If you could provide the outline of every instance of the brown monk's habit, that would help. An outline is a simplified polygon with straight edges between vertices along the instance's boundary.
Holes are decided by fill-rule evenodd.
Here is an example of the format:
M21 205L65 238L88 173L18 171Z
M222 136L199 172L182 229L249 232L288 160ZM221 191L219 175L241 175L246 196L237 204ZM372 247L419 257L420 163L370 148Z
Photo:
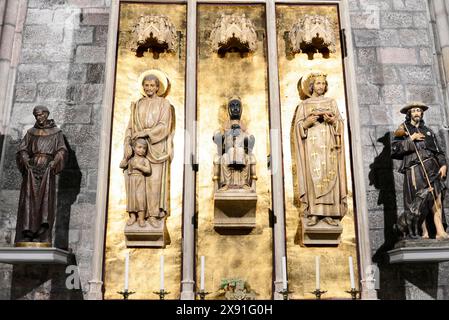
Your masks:
M17 165L23 176L19 201L15 242L28 241L47 242L51 242L51 236L55 215L55 195L56 191L55 180L55 176L63 170L67 155L67 148L65 144L62 131L56 126L53 120L48 120L44 126L40 126L36 123L34 127L28 130L20 144L16 156ZM51 161L55 162L53 170L48 166ZM26 169L26 162L29 160L30 169Z

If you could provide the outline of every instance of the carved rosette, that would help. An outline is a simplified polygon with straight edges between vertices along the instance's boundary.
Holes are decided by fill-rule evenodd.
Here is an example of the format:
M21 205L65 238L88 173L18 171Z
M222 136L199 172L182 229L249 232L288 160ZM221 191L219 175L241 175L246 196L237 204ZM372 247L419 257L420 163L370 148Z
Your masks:
M257 34L253 22L243 14L236 14L228 15L222 14L220 18L217 19L210 35L210 44L213 52L215 52L223 56L228 52L240 52L242 56L245 54L255 52L257 48Z
M131 50L135 52L137 56L143 56L144 51L152 51L154 58L158 58L160 53L167 52L174 52L175 50L177 36L175 27L168 17L163 15L142 15L133 27L131 45Z
M312 60L314 53L320 52L324 58L329 58L330 53L336 53L336 36L334 30L334 23L328 17L320 15L306 15L294 24L288 36L290 45L291 54L304 53L308 54L310 60Z

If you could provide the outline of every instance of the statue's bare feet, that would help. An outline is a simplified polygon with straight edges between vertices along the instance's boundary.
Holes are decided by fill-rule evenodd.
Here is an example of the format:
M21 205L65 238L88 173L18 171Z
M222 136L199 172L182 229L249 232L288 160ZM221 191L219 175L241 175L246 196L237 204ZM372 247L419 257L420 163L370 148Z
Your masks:
M449 235L445 232L443 233L437 234L436 237L437 240L445 240L449 239Z
M226 185L224 186L217 191L222 191L220 192L225 191L226 191L230 188L228 187L230 186Z
M307 226L313 226L317 224L319 220L317 216L310 216L312 217L308 217Z
M137 217L138 225L143 228L144 227L146 226L145 216L145 212L141 211L139 211Z
M159 219L158 219L155 217L150 217L149 220L150 225L154 227L154 228L158 228L160 225L160 223Z
M323 221L332 226L338 226L339 224L338 220L336 219L334 219L330 217L327 217L323 219Z
M131 214L129 220L128 218L127 225L129 226L133 225L136 222L137 218L136 220L136 216L135 214Z
M423 233L422 238L423 239L429 239L429 237L428 233Z
M243 189L246 190L251 190L251 187L249 185L245 184L244 186L243 184Z
M142 228L146 226L146 222L145 219L140 219L139 217L138 222L139 227L143 227Z

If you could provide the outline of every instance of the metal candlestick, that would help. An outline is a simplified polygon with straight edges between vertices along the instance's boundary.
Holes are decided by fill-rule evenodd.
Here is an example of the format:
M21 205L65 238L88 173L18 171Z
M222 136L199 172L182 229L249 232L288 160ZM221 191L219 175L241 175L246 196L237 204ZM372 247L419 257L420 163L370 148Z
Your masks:
M206 290L202 290L197 293L198 296L199 294L200 300L205 300L205 297L211 293L209 292L204 291Z
M351 295L352 299L352 300L356 300L358 296L360 293L360 291L355 289L356 288L351 288L351 290L349 291L344 291L347 293Z
M116 292L119 294L123 296L123 300L128 300L128 297L136 292L131 291L128 291L126 288L124 291Z
M328 291L322 291L319 289L314 290L316 291L310 292L315 295L317 300L320 300L322 295L326 293Z
M288 300L289 296L289 294L293 293L293 291L289 291L288 289L282 289L284 290L277 292L280 294L282 294L283 298L283 300Z
M160 300L164 300L166 295L170 294L170 292L166 291L164 290L166 289L160 289L162 290L153 292L154 294L159 295Z

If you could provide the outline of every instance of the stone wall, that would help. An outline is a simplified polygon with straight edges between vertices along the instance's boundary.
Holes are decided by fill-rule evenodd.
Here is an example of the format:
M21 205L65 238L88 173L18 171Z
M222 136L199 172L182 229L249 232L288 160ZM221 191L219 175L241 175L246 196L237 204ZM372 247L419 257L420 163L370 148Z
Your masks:
M435 54L434 34L432 28L427 0L383 0L379 1L361 0L350 1L350 11L353 36L359 106L363 139L364 168L366 180L367 196L370 224L370 234L373 259L380 269L379 299L443 299L448 296L449 291L447 273L448 264L425 264L397 266L389 265L386 251L392 249L395 239L392 227L397 217L403 210L402 182L404 177L397 171L400 161L392 161L390 157L390 144L392 133L405 118L399 111L408 101L420 100L430 105L430 109L425 113L425 122L440 136L440 142L444 145L447 138L447 131L442 128L447 124L443 95L440 89L438 70Z
M73 263L78 266L81 279L81 289L72 291L65 289L65 267L43 266L11 266L0 263L0 299L81 299L88 290L87 283L90 278L90 268L93 249L93 228L95 216L95 208L101 109L104 86L104 75L110 0L29 0L24 28L20 61L17 73L13 104L9 129L5 138L5 152L4 165L1 171L0 214L0 246L11 246L14 240L17 206L21 177L15 163L15 154L18 143L27 130L34 124L32 109L36 104L47 105L51 112L50 118L54 118L57 124L63 131L70 150L69 161L66 169L59 177L55 242L58 247L72 249L75 255Z

